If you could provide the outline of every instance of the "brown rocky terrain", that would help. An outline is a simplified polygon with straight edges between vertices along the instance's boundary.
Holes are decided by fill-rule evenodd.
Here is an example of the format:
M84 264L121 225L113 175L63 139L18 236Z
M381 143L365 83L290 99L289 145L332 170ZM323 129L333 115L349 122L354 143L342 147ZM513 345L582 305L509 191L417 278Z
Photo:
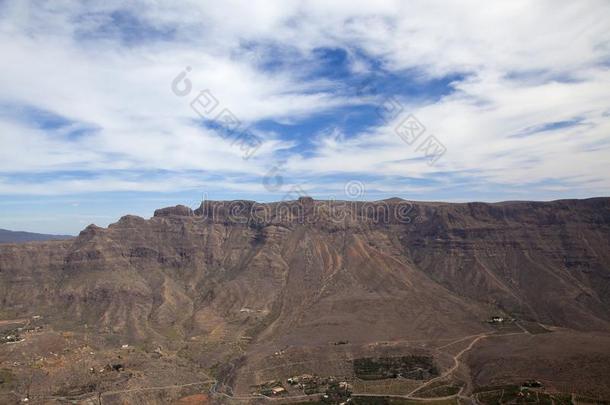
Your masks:
M157 210L151 220L127 215L105 229L90 224L75 240L0 245L0 319L15 320L40 316L46 327L15 346L42 342L28 351L50 352L40 348L46 338L72 332L72 352L90 346L97 356L91 362L117 361L117 349L126 344L136 351L128 357L133 373L102 384L72 377L70 395L219 380L219 386L236 395L246 395L264 381L300 373L354 377L344 365L352 359L416 353L433 355L440 372L447 371L455 360L455 373L468 389L526 378L569 379L570 369L554 375L551 370L562 356L570 357L571 347L607 342L610 331L610 198L548 202L454 203L408 202L397 198L373 203L302 200L261 205L250 201L205 202L195 211L182 206ZM503 333L485 321L494 315L518 320L508 336L483 339L458 356L459 344L441 353L442 347L464 337ZM15 360L14 346L0 345L0 368L9 370L14 381L33 376L31 359ZM586 364L587 394L607 394L607 382L590 381L598 373L606 372L610 353L605 348L595 354L600 361ZM30 387L29 397L65 397L54 384L66 367L45 365L42 388ZM522 345L529 347L528 357L542 358L540 370L527 366L512 352ZM182 377L153 381L147 370L169 368ZM147 399L164 403L201 394L195 391ZM524 365L509 373L505 367L485 366L495 358ZM526 340L541 323L549 332L542 338ZM6 391L23 397L23 385L16 384Z

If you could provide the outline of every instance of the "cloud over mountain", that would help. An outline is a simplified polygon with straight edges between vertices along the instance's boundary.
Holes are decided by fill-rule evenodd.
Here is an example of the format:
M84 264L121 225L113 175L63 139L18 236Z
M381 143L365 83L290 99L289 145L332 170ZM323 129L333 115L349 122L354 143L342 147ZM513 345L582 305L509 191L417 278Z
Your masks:
M295 184L315 195L340 197L346 180L357 179L367 183L370 198L397 194L413 198L460 199L554 198L569 191L573 197L607 194L610 189L610 102L607 96L610 85L610 5L606 2L514 1L503 5L474 0L451 5L438 1L322 2L132 2L83 3L64 1L43 4L27 1L0 4L0 51L3 56L0 79L0 193L6 195L36 195L134 191L153 192L209 191L224 199L226 192L247 192L261 197L269 192L262 180L273 167L281 166L284 190L273 190L275 200ZM409 145L396 130L410 113L426 128L425 136ZM218 107L205 118L190 105L203 89L212 95ZM430 166L420 144L431 134L443 145L443 156ZM237 133L248 130L258 146L244 160L244 150L253 145L237 144L225 135L238 121ZM179 74L191 85L187 95L177 96L171 86ZM389 117L379 114L390 102L400 106L402 114Z

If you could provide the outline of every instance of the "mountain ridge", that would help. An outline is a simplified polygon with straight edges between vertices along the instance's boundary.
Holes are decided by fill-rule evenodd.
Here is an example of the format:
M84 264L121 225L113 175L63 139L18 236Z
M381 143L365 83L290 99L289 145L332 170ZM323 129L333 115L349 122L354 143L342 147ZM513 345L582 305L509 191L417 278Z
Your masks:
M48 234L36 233L24 231L15 231L4 229L0 229L0 243L19 243L40 241L55 240L61 240L74 238L74 235L60 235Z
M225 382L246 393L259 375L249 371L269 368L279 349L290 348L291 356L338 356L333 342L348 341L360 350L372 350L381 342L438 341L492 332L488 319L497 315L560 330L588 333L610 333L610 198L546 202L464 203L422 203L399 200L369 202L349 201L321 201L303 198L295 201L260 204L250 201L205 201L195 210L182 206L161 208L149 220L128 214L106 228L89 225L73 240L0 246L0 311L7 317L19 318L40 314L51 324L82 333L84 323L106 339L175 350L190 362L211 370L225 363L232 371Z

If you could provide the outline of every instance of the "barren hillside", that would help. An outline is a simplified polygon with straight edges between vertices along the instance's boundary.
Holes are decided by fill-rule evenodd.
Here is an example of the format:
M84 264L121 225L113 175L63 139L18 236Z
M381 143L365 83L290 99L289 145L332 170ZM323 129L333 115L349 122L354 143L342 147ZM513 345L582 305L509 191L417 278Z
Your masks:
M159 210L151 220L127 215L105 229L90 225L74 240L0 246L0 312L2 320L42 316L53 329L83 332L83 324L107 341L162 346L206 370L222 370L223 365L235 364L223 377L246 393L257 382L252 370L268 367L276 350L312 350L323 358L341 355L334 343L342 340L363 349L376 342L440 341L484 333L494 329L485 321L494 315L570 330L606 332L610 331L610 198L545 202L466 203L462 204L411 202L395 199L372 203L301 200L267 205L247 201L205 202L196 212L181 206Z

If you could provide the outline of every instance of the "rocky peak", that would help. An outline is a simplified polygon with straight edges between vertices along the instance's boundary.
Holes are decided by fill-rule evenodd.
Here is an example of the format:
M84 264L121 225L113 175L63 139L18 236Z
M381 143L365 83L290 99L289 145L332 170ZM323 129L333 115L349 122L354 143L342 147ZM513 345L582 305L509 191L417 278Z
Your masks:
M177 206L158 209L154 212L154 217L180 216L189 217L195 215L192 209L183 205L177 205Z

